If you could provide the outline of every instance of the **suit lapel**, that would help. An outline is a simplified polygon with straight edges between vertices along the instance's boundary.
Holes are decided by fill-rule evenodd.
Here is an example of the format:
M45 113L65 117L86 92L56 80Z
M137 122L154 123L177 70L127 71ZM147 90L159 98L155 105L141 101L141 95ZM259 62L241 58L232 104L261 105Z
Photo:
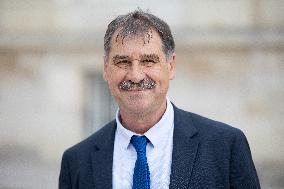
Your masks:
M112 187L112 173L113 157L114 139L116 127L116 125L115 121L113 121L103 130L98 133L97 138L95 144L95 149L93 153L92 154L92 164L93 172L94 184L96 189L111 189Z
M188 188L188 186L192 170L195 160L196 154L198 149L199 141L197 136L197 130L194 126L192 121L188 113L178 109L174 105L174 124L173 145L172 164L171 168L170 185L169 189L184 189Z

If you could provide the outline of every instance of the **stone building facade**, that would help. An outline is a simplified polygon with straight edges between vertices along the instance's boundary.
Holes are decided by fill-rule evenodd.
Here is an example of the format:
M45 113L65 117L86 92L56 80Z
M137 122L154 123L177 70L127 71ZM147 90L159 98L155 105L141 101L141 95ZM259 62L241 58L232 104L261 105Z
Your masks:
M64 149L78 142L98 129L105 123L113 118L116 107L101 76L103 61L103 37L107 23L117 15L122 14L140 7L144 10L148 10L169 22L176 41L177 65L177 75L170 85L169 97L179 107L232 125L243 130L248 138L263 188L272 189L284 188L284 129L282 121L284 110L284 0L221 0L215 1L209 0L149 1L126 1L70 0L0 0L0 188L37 188L57 188L60 159Z

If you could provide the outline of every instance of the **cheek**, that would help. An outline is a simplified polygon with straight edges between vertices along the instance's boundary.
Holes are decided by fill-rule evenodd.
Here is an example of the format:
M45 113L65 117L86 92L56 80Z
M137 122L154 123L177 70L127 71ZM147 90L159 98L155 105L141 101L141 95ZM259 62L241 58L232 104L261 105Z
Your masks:
M113 84L117 83L121 82L122 77L123 79L123 74L116 70L110 68L107 72L107 75L106 73L108 82L110 85L115 85Z
M113 92L117 93L119 90L120 92L119 85L123 80L123 77L119 76L114 76L114 74L108 82L109 87Z
M169 75L169 71L164 67L156 69L155 69L150 72L152 73L149 73L149 76L156 81L159 82L159 81L164 82L166 80L168 80Z
M110 79L108 83L111 88L114 88L118 85L119 81L115 80L112 78L111 81Z

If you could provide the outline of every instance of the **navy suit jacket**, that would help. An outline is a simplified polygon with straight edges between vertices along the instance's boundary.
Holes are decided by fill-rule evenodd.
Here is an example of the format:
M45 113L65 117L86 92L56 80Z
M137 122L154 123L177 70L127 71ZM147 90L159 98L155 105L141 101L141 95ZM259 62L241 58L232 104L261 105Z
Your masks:
M211 120L189 112L179 109L174 106L174 123L173 146L172 160L170 180L170 189L259 189L260 185L246 137L240 130L229 126L223 123ZM59 189L112 189L112 171L113 157L114 139L116 127L116 122L112 121L106 125L101 129L83 141L65 151L62 158L59 180Z

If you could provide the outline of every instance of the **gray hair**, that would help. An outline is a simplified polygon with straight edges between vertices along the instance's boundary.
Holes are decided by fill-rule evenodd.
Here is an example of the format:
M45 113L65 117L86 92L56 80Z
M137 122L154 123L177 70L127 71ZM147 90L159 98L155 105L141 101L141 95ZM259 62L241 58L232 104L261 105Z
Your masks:
M152 37L152 29L156 30L161 38L162 44L162 49L167 59L171 56L175 49L175 45L174 40L169 27L167 23L162 20L154 15L143 11L139 9L125 15L121 15L116 18L109 24L104 37L104 52L107 59L108 56L111 49L111 41L114 33L118 30L118 34L117 34L116 38L121 37L123 43L124 38L128 36L139 36L144 37L144 43L148 43Z

